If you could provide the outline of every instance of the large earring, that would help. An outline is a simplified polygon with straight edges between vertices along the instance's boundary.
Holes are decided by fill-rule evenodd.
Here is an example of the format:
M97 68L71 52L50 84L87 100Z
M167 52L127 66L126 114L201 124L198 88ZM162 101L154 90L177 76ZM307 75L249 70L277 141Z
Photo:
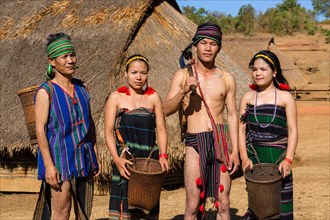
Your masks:
M46 79L48 80L52 80L50 79L54 78L53 69L51 64L48 64L48 66L46 74Z
M282 83L279 83L276 78L277 77L274 77L276 84L277 82L278 88L280 88L282 90L289 91L290 90L290 86L286 84Z
M258 87L255 83L253 84L249 84L249 88L252 90L256 90Z

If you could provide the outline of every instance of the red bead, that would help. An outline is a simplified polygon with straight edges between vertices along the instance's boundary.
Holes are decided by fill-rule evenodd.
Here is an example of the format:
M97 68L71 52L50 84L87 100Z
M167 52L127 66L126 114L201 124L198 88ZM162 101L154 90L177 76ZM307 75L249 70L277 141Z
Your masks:
M224 187L221 183L219 186L220 193L221 192L225 191L224 190Z

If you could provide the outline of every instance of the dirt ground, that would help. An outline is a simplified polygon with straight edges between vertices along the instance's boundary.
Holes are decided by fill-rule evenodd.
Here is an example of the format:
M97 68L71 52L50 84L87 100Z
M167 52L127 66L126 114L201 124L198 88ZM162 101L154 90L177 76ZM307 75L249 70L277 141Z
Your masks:
M308 220L323 220L330 219L330 157L329 150L330 139L329 135L330 127L330 106L329 100L325 101L297 101L298 113L298 118L299 140L293 164L294 188L294 211L295 219ZM321 84L330 85L329 76L329 62L330 50L329 45L324 43L324 37L316 36L306 36L301 35L292 37L278 38L279 42L304 42L317 41L320 48L327 49L323 51L282 51L289 57L294 60L298 66L302 69L311 83L316 85ZM28 194L2 193L0 196L0 220L15 219L19 220L32 219L33 213L38 195L36 194ZM183 219L185 199L185 194L183 187L173 190L162 191L161 198L161 206L160 219ZM231 193L231 209L232 219L241 219L244 214L247 207L247 195L245 182L244 178L240 178L233 181ZM106 219L109 199L109 196L95 196L93 206L91 219Z

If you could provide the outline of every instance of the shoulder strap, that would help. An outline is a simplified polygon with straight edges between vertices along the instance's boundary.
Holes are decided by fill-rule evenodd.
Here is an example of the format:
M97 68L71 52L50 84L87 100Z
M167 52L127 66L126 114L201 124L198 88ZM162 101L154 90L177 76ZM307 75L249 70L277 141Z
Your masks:
M224 71L224 79L225 81L226 93L228 93L230 86L229 88L230 85L229 84L228 73Z
M48 84L50 90L49 93L49 103L51 106L52 101L53 91L53 86L50 80L47 80L47 84Z

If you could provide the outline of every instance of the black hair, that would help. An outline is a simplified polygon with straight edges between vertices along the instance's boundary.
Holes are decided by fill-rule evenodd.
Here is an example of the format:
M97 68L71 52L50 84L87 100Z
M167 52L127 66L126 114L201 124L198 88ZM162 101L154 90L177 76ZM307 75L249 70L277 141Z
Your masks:
M284 76L283 76L281 67L280 62L277 56L272 52L268 50L261 50L253 56L249 63L249 68L252 69L254 65L255 60L260 58L264 60L265 62L269 64L270 68L274 71L276 71L276 75L275 78L277 79L273 79L273 82L276 88L280 89L278 85L278 83L281 83L289 85L288 82ZM263 56L265 56L269 58L270 60L264 57ZM262 56L258 56L258 55L262 55Z
M61 33L51 34L47 37L47 41L46 48L53 42L58 39L63 37L67 37L70 41L71 40L70 36L64 33L60 32Z

